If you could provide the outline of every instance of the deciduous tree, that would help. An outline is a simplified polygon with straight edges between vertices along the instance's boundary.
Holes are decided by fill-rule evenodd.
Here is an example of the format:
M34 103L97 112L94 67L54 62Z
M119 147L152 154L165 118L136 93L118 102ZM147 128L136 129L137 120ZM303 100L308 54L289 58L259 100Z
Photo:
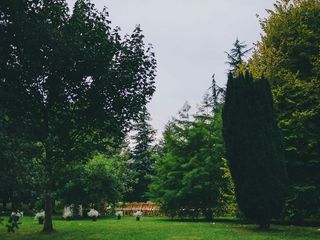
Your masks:
M106 144L106 138L121 142L125 132L129 130L132 121L137 119L142 108L150 99L155 89L154 85L155 69L156 63L150 47L145 47L141 30L139 25L131 35L121 39L118 28L111 29L107 11L98 12L88 0L80 0L76 2L71 16L64 0L48 0L26 1L1 1L0 10L1 43L0 54L0 107L10 119L14 119L21 130L31 136L33 141L39 144L43 152L41 162L45 172L44 192L45 204L45 216L44 231L53 231L51 215L52 200L59 185L60 170L68 163L90 158L93 151L104 149Z
M250 61L250 69L256 77L264 76L269 79L272 87L278 119L278 124L284 137L284 143L286 162L290 186L290 192L286 209L286 215L296 221L301 221L305 218L320 216L320 184L319 180L320 164L320 82L320 60L320 20L319 16L320 4L319 0L298 0L288 1L282 0L277 2L272 10L268 10L269 16L261 21L261 25L263 32L261 39L257 44L253 56Z

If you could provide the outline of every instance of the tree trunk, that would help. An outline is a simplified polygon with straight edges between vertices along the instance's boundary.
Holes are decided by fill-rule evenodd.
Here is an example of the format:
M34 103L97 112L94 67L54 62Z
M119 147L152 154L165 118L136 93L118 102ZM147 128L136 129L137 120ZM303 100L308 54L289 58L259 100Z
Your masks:
M211 209L207 209L205 212L205 217L207 221L212 221L213 219L213 211Z
M46 156L43 163L48 175L47 180L48 180L46 188L49 193L53 186L52 181L53 176L52 173L53 168L52 147L52 141L50 131L49 122L50 108L53 104L49 101L47 105L44 109L44 127L45 137L44 142L45 154ZM45 216L44 221L43 232L49 233L53 231L52 214L53 203L51 195L47 193L46 192L44 206L45 204Z
M45 215L43 231L44 232L48 233L53 231L52 216L52 199L50 195L46 195L45 198Z
M270 223L260 223L259 225L259 229L263 231L267 231L270 230Z
M52 199L52 213L55 214L56 212L56 208L55 210L56 203L55 199Z
M13 211L17 211L18 210L20 205L18 199L16 198L12 198L12 205L11 210Z

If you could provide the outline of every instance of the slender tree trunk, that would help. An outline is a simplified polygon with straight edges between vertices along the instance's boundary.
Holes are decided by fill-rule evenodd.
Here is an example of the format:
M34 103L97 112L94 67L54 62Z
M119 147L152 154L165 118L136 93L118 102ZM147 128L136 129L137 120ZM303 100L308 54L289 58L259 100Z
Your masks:
M46 193L44 201L45 209L45 215L43 228L43 232L49 233L53 231L52 215L53 201L52 197L50 196L50 191L52 188L52 144L49 125L49 118L50 108L52 105L49 101L47 105L44 109L44 125L45 137L44 142L45 154L46 156L44 160L44 167L45 167L48 174L48 180L46 188L49 193Z
M12 211L17 211L19 208L19 204L17 198L13 197L15 198L12 198L12 208L11 206Z
M260 223L259 225L259 229L263 231L267 231L270 230L270 223Z
M7 209L7 203L5 199L3 202L3 211L6 211Z
M213 211L211 209L207 209L205 212L205 217L207 221L212 221L213 219Z
M56 207L55 209L56 203L55 199L52 199L52 213L55 214L56 212Z
M45 217L44 221L43 232L44 232L48 233L53 231L52 216L52 199L50 195L46 195L45 198Z

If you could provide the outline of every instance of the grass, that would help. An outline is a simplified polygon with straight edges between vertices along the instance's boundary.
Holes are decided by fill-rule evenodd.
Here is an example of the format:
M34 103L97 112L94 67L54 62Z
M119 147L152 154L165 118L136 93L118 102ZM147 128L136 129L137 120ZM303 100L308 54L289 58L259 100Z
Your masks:
M84 239L93 240L160 240L168 239L171 240L198 240L202 239L219 240L290 240L312 240L320 239L320 228L312 227L280 226L276 225L272 225L272 230L268 232L264 232L258 231L256 226L252 225L242 225L237 223L227 222L216 222L215 224L206 222L200 222L177 221L164 218L160 218L142 217L141 221L137 221L132 217L125 217L119 221L114 218L100 219L96 222L89 220L80 220L66 221L58 219L53 220L56 231L50 234L41 233L42 225L37 224L31 217L23 217L21 227L14 233L6 233L4 225L0 225L0 240L51 240L55 239L62 240L80 240Z

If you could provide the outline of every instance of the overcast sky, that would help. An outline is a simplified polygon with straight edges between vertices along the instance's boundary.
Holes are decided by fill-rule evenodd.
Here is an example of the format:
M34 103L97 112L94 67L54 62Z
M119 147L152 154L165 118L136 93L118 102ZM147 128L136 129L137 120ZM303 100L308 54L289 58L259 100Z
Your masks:
M148 108L152 118L152 125L161 133L165 124L176 114L183 105L185 101L189 102L195 112L196 104L201 102L203 95L210 86L211 77L214 72L219 86L224 86L226 82L226 56L225 51L229 51L237 37L242 41L246 41L250 46L258 40L261 32L257 14L263 17L267 16L265 9L270 9L275 1L271 0L91 0L100 11L104 6L108 8L112 25L121 27L123 33L131 33L136 25L141 24L146 42L153 45L158 63L156 83L156 92ZM71 9L76 0L67 0Z

